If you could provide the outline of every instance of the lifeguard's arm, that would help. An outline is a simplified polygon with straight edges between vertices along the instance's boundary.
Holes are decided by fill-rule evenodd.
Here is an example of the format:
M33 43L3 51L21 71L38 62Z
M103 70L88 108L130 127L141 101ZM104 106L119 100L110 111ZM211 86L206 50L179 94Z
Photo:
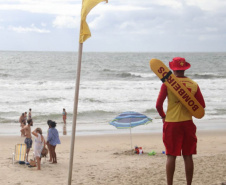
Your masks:
M200 89L198 85L197 93L196 91L195 97L202 106L204 109L205 107L205 101L202 94Z
M158 97L156 104L156 108L159 114L162 118L166 118L164 117L166 116L164 111L163 108L163 104L167 96L167 88L165 84L162 84Z

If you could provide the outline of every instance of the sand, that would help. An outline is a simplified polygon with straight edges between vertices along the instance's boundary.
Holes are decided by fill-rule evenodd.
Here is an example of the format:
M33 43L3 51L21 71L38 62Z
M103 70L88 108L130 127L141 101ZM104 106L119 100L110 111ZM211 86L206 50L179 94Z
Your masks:
M145 185L162 185L166 184L165 166L166 156L161 152L165 150L162 141L162 133L151 133L149 134L133 134L133 145L141 146L145 153L141 155L134 154L131 150L130 139L129 134L117 135L81 136L76 136L73 167L72 180L72 184L81 185L93 185L97 184L110 185L136 185L140 184ZM12 164L12 154L16 143L23 143L24 138L17 136L0 136L0 162L1 166L0 170L0 180L1 184L20 185L31 185L29 184L41 185L45 184L50 185L66 185L68 181L68 173L70 150L70 136L60 136L62 144L58 145L56 149L58 160L58 164L51 164L46 160L42 158L41 171L37 171L36 168L30 168L25 165L21 165L17 163ZM219 185L226 181L226 130L219 131L197 131L198 141L198 154L194 156L195 168L193 182L194 185ZM178 157L177 160L174 181L174 185L182 185L186 184L183 161L182 157ZM155 157L148 155L153 149L156 153ZM32 149L30 153L32 154Z

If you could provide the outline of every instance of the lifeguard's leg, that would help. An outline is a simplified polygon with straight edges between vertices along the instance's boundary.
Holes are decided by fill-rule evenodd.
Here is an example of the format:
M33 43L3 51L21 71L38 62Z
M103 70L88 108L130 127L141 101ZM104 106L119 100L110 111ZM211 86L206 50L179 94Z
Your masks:
M192 155L183 155L184 160L185 168L186 175L187 185L191 185L192 183L194 169L194 165Z
M173 178L175 169L176 157L177 156L167 155L166 169L167 179L167 185L172 185L173 183Z

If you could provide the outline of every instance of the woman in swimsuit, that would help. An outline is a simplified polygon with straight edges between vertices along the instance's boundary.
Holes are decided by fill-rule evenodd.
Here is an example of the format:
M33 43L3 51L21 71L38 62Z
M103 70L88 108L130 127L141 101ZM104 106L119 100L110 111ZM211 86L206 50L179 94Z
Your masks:
M67 113L65 109L66 108L63 108L62 117L63 115L63 120L64 124L66 124L67 114Z
M41 161L41 154L42 150L45 145L45 140L43 136L42 137L42 132L41 128L36 128L32 133L35 137L34 152L35 158L37 162L37 170L41 170L41 165L40 167Z

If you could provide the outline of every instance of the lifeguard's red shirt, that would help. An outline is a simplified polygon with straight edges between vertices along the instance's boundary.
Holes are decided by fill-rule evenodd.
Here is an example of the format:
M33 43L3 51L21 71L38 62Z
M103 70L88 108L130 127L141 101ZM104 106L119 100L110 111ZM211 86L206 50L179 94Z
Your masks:
M161 117L164 117L166 122L179 122L183 121L192 120L192 116L190 112L187 109L179 100L167 87L165 84L162 84L158 98L156 104L156 108L158 112ZM198 84L189 78L185 77L181 78L178 78L188 89L195 97L204 108L205 108L205 102L199 87ZM163 101L164 103L166 97L168 97L168 103L167 112L166 115L163 109Z

